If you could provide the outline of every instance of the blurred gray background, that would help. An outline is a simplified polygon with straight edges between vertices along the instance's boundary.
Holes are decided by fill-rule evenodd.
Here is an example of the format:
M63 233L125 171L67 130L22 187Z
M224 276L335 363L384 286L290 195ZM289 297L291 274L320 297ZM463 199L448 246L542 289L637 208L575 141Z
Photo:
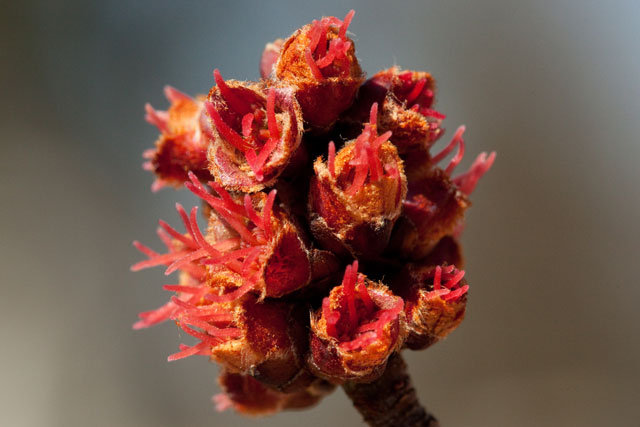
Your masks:
M200 357L167 364L166 360L183 338L170 323L144 331L130 330L138 312L158 306L170 295L160 289L167 282L160 269L131 274L128 267L141 258L131 245L133 238L161 248L154 234L158 217L177 225L174 202L196 203L189 194L167 190L151 195L152 177L140 168L142 150L152 146L158 132L143 121L143 103L166 108L161 87L169 83L189 93L206 92L213 83L210 71L217 66L226 78L256 79L258 60L264 44L322 15L342 16L353 7L357 12L351 27L362 66L370 74L394 64L431 71L438 80L438 109L447 114L446 128L467 124L467 166L479 151L498 150L497 163L475 191L464 238L471 293L467 319L446 341L425 352L407 355L420 398L446 426L637 426L640 394L640 329L636 313L640 298L636 269L640 263L640 206L638 160L640 153L640 1L620 1L364 1L174 2L164 1L69 1L3 2L0 23L1 146L0 151L0 343L0 424L4 426L361 426L360 418L340 390L311 411L285 413L257 421L214 411L209 399L216 391L217 368Z

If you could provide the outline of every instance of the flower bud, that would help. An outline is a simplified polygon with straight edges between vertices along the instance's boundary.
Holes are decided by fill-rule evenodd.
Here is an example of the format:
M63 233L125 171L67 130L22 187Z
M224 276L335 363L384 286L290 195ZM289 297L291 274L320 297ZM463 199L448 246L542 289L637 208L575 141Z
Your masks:
M260 298L281 296L296 291L309 283L311 278L323 275L322 262L329 263L329 257L316 255L307 249L306 244L297 227L280 208L274 209L275 189L268 195L261 193L245 196L242 205L217 184L211 183L221 197L217 198L207 191L194 174L189 174L191 181L185 185L212 207L207 235L203 235L197 223L197 208L192 209L189 216L179 203L177 207L187 233L183 234L161 220L159 234L167 248L167 253L160 254L137 242L133 244L150 259L134 264L133 271L160 265L167 266L166 275L178 270L189 276L178 285L169 285L166 289L178 292L178 297L157 310L141 314L142 320L133 327L139 328L151 326L176 315L179 302L194 304L204 297L214 302L233 302L248 293L258 294ZM212 295L212 288L218 294Z
M387 253L395 253L403 258L418 259L424 258L444 236L452 234L462 222L464 213L470 203L464 194L459 191L442 169L433 169L431 174L419 180L410 181L406 199L403 203L402 217L396 224Z
M356 260L353 265L348 266L341 285L334 287L329 296L323 300L322 308L312 314L310 352L308 360L311 371L320 377L335 383L341 383L347 380L358 381L372 381L384 371L388 357L402 345L406 333L405 329L402 298L396 296L384 285L370 281L363 275L357 273L358 264Z
M339 115L350 106L364 77L357 60L353 41L345 34L355 12L350 11L343 21L333 17L325 17L318 21L316 20L298 30L285 41L275 68L275 79L294 88L297 99L302 109L305 121L315 128L327 128L336 121Z
M463 320L466 308L467 294L469 287L464 279L464 271L458 270L453 265L437 266L426 264L408 264L398 275L391 280L393 290L404 298L407 325L409 334L405 342L406 347L415 350L421 350L444 338L458 326Z
M266 386L251 376L234 373L225 370L220 375L218 381L223 392L214 396L213 401L218 411L222 411L231 408L242 414L256 416L273 414L282 410L290 410L305 409L315 405L326 395L331 393L336 387L318 379L306 388L290 393L283 393Z
M435 95L435 81L429 73L418 71L403 71L398 67L393 67L377 73L362 85L353 106L345 115L345 121L357 127L359 123L365 122L367 114L373 103L377 103L380 107L380 115L378 119L378 125L381 132L391 131L393 135L392 141L404 159L410 158L404 154L418 149L425 151L440 137L443 131L440 125L445 116L432 108Z
M307 323L303 307L276 300L258 301L253 295L247 295L239 301L228 305L229 311L233 313L233 326L239 331L230 339L211 346L211 358L232 372L250 375L273 388L283 391L292 391L305 387L313 380L313 376L305 368L304 357L308 345L307 332ZM214 281L228 280L228 278L214 277Z
M218 267L211 270L203 281L163 286L167 290L177 292L177 296L172 297L170 303L148 315L144 314L134 328L145 327L170 318L186 333L200 340L193 346L181 345L179 352L169 356L168 360L172 361L195 355L205 355L220 363L233 372L250 374L271 387L288 392L305 387L313 381L313 376L306 370L304 357L308 346L308 318L304 307L277 300L259 301L255 295L247 294L238 285L244 279L238 274Z
M187 188L200 197L213 208L217 216L233 230L240 240L238 248L222 254L207 247L203 239L197 239L202 242L203 255L208 256L202 262L208 265L222 264L243 278L243 287L250 286L252 291L258 292L263 297L279 297L297 290L310 283L312 272L311 259L312 255L307 247L303 234L286 212L274 206L276 191L272 190L268 195L261 192L245 196L237 201L219 185L214 182L209 183L221 197L215 197L199 182L195 176L191 175L191 182L186 184ZM194 234L198 233L196 225L192 224Z
M394 230L388 250L389 253L397 252L403 257L418 259L425 257L440 239L447 235L455 235L462 229L464 212L470 205L469 196L482 176L489 170L495 159L495 151L489 155L482 153L478 156L468 171L452 178L452 173L464 157L465 145L463 137L465 126L459 126L450 143L431 158L430 162L419 170L415 169L409 181L407 196L403 203L402 216ZM443 170L436 166L457 146L457 151Z
M165 186L181 187L187 178L187 174L190 170L202 179L211 179L206 153L211 134L210 125L203 115L204 105L202 97L193 98L167 85L164 92L171 105L167 111L156 111L150 104L146 105L146 120L157 127L162 133L156 143L156 147L145 151L143 156L146 160L143 165L144 169L154 172L157 177L151 189L155 192Z
M392 228L402 209L402 202L407 190L402 161L399 157L393 144L389 143L390 131L378 137L376 127L377 103L371 108L371 120L357 139L347 143L336 155L334 144L330 143L327 164L319 157L314 164L315 175L312 179L309 195L310 224L313 235L324 247L340 254L350 254L357 257L371 258L379 255L387 245Z
M273 86L266 90L261 84L230 80L225 82L216 68L214 72L216 84L210 91L208 101L205 105L207 113L213 122L213 139L208 151L209 167L211 172L222 186L231 191L255 192L268 187L272 187L279 175L284 171L300 144L303 132L301 111L291 89Z

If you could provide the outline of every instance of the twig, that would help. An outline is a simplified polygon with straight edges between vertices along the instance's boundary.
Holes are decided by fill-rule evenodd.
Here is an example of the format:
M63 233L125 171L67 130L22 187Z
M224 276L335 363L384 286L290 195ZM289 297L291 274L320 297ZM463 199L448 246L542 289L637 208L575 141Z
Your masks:
M385 373L372 383L358 383L348 382L343 385L344 390L364 419L371 427L439 427L438 421L422 407L418 401L415 390L411 383L406 364L400 354L396 353L390 357Z

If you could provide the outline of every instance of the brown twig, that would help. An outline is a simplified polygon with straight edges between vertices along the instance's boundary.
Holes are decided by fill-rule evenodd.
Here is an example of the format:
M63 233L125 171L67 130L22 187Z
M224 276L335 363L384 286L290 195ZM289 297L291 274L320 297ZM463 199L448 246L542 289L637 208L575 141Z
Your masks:
M344 390L364 419L370 426L379 427L439 427L438 421L422 407L418 401L415 390L411 383L406 364L400 354L396 353L390 357L385 373L372 383L358 383L348 382L343 385Z

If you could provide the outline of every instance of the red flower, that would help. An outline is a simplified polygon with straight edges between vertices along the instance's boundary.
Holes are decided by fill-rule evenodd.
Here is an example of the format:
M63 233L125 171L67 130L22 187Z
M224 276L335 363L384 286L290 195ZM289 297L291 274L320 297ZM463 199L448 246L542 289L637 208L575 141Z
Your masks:
M463 136L466 127L460 126L456 132L450 143L419 170L415 170L409 181L407 196L403 203L403 215L394 232L391 246L405 257L415 259L424 258L444 236L456 234L463 224L464 212L470 205L468 197L482 175L488 171L495 158L495 152L488 155L484 153L480 154L468 172L451 178L452 173L463 158L465 146ZM457 146L457 152L451 159L445 169L438 168L436 164L445 158Z
M391 131L394 136L393 141L401 155L416 150L426 150L440 137L443 131L439 125L446 116L432 108L435 98L435 81L429 73L418 71L403 71L397 66L378 72L363 84L358 92L357 99L353 106L345 115L345 121L356 127L365 120L369 110L374 102L380 105L380 114L378 121L381 132Z
M349 380L366 381L373 380L383 372L388 357L402 345L406 333L403 311L404 304L402 298L396 296L384 285L370 281L363 275L357 272L359 262L355 261L353 265L347 266L341 286L333 287L329 297L323 299L322 306L312 317L311 326L311 349L308 361L312 370L321 377L339 383Z
M305 121L314 127L326 129L350 106L364 77L357 60L353 41L345 34L355 13L351 10L342 21L334 17L326 17L302 27L287 39L282 47L279 59L275 66L275 79L294 88L299 103L302 108Z
M371 107L370 123L365 124L363 132L354 141L348 142L336 155L333 141L329 145L329 153L326 165L319 157L314 164L316 176L312 179L309 200L311 229L316 239L336 253L347 253L361 257L371 257L379 255L387 245L392 228L402 209L402 201L406 194L406 179L403 172L403 162L399 157L395 147L389 140L391 132L378 136L376 123L377 111L377 103Z
M283 172L300 144L302 135L302 118L299 106L290 89L273 87L267 89L258 84L223 80L218 70L214 70L214 74L217 85L210 90L208 102L204 105L213 125L213 135L208 154L210 171L225 188L233 191L254 192L273 185L278 176Z
M140 314L135 330L170 320L196 341L169 356L170 361L202 354L223 367L219 380L222 392L213 398L218 410L232 408L244 414L257 415L310 407L340 384L367 420L382 425L430 425L435 419L419 406L399 351L404 348L421 350L445 338L464 318L469 287L464 278L462 251L456 237L462 230L471 192L495 161L495 154L480 153L467 172L453 175L465 152L464 126L459 127L448 145L435 154L429 150L443 132L444 115L433 109L436 83L430 73L389 68L365 81L347 31L354 14L351 10L343 20L328 16L302 27L286 40L279 39L266 46L260 61L261 82L225 81L216 68L209 96L194 99L171 88L164 90L172 105L166 113L147 106L147 119L162 131L155 149L147 151L145 167L158 175L154 188L183 185L201 200L206 226L199 225L197 206L188 211L176 204L184 231L159 221L158 235L167 249L159 253L135 241L134 245L148 258L133 265L132 270L164 265L168 274L179 272L178 280L162 288L175 293L164 306Z
M147 160L143 165L144 169L154 172L157 176L151 190L156 191L165 186L180 187L187 178L187 174L190 170L202 179L210 179L206 154L209 141L210 127L203 115L204 104L201 97L195 99L167 85L164 92L171 105L168 111L157 111L149 104L145 105L146 113L145 119L161 131L161 135L156 144L156 148L145 151L143 157Z
M217 380L224 392L213 396L213 401L218 411L222 411L232 408L241 413L253 416L272 414L281 410L292 409L304 409L315 405L326 395L331 393L336 387L322 380L317 380L305 388L294 392L284 393L271 389L250 376L223 371Z
M466 297L469 287L463 279L465 272L457 269L453 265L445 266L419 265L409 264L392 281L392 289L404 298L407 325L409 332L405 345L409 348L415 350L423 349L444 338L460 324L464 317L466 306Z

